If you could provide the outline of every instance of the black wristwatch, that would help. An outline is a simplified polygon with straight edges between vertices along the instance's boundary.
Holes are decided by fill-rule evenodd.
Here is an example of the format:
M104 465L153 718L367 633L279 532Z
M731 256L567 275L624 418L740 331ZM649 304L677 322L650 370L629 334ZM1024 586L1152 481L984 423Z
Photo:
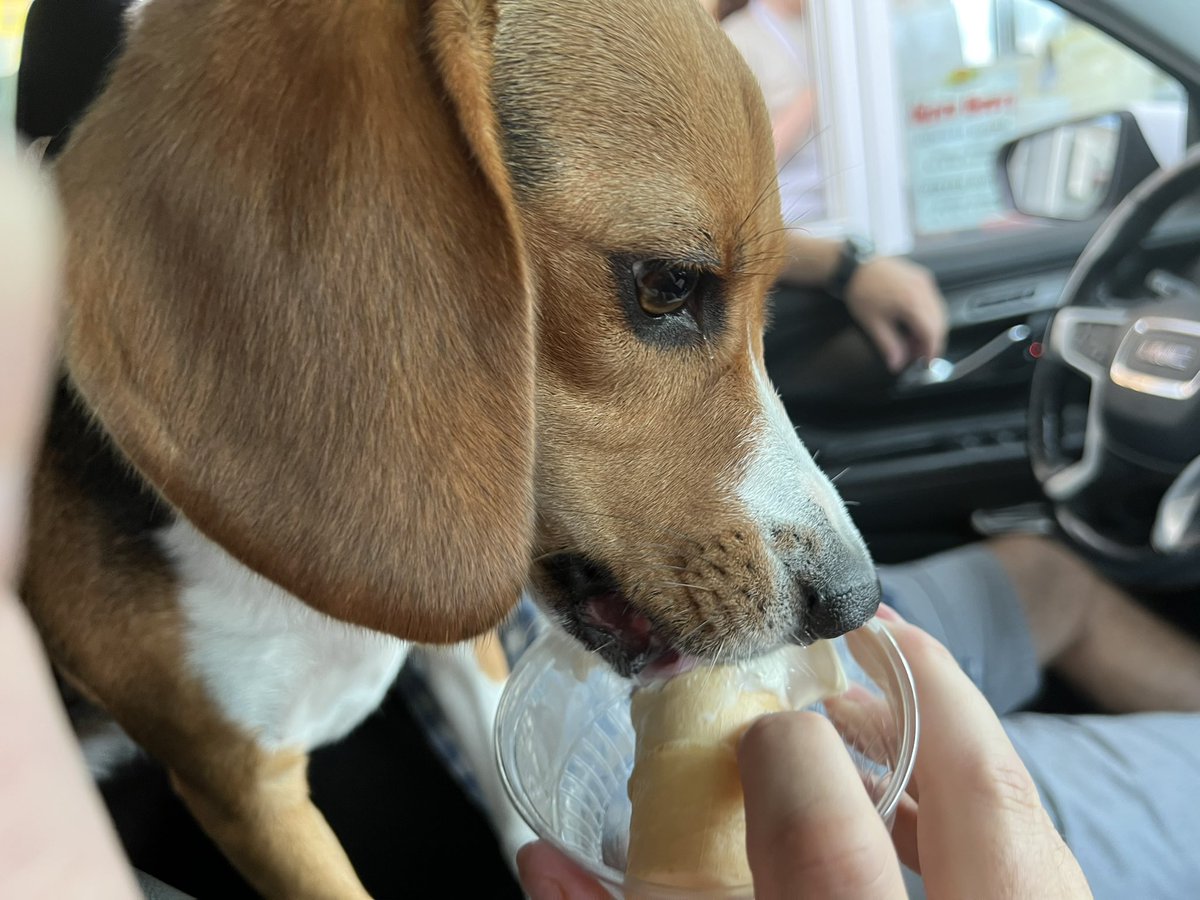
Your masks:
M874 251L874 246L868 239L856 236L848 236L843 242L836 267L824 285L825 291L838 300L844 300L847 287L860 266L872 258Z

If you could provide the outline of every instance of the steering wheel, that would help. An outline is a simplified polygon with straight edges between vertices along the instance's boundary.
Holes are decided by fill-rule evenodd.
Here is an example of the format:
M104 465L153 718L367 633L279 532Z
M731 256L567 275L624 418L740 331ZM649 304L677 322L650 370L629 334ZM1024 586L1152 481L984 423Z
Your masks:
M1166 271L1152 271L1139 290L1120 286L1119 265L1140 248L1151 230L1179 200L1200 190L1200 151L1197 147L1179 165L1155 173L1133 190L1101 225L1071 272L1059 309L1049 325L1034 372L1030 406L1029 449L1033 469L1063 531L1093 559L1146 581L1200 572L1200 346L1200 286ZM1069 446L1071 402L1078 395L1079 375L1089 382L1082 449Z

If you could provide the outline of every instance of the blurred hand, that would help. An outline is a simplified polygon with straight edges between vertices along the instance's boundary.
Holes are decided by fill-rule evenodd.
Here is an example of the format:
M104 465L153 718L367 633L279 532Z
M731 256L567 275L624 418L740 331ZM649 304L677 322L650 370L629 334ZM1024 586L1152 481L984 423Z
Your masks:
M19 571L30 470L39 439L50 384L55 296L58 289L57 224L48 191L41 190L33 174L0 153L0 309L0 731L0 897L45 898L134 898L140 896L70 731L38 640L14 592Z
M866 262L854 274L847 287L845 301L849 312L875 344L890 371L898 372L917 359L933 359L944 351L948 328L946 303L931 273L923 267L901 258L879 257Z
M805 897L885 900L906 898L899 861L922 873L930 899L1027 897L1088 898L1092 896L1080 869L1043 809L1035 786L987 702L940 644L887 609L880 610L913 670L921 706L922 731L913 780L889 835L830 721L811 713L782 713L759 720L747 732L739 747L739 764L745 795L748 852L758 900ZM533 900L597 900L608 896L593 879L550 846L541 842L525 847L518 860L522 883ZM852 692L829 708L839 730L866 730L884 721L873 697Z

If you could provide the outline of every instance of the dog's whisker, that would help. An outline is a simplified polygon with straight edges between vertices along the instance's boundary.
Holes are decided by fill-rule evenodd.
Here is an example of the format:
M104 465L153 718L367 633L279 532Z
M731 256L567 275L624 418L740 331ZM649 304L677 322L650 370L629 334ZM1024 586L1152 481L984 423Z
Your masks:
M742 230L766 200L770 198L772 188L778 189L778 172L772 172L762 188L758 193L750 209L744 218L735 229L735 235L740 239ZM744 242L749 243L755 242L755 237Z
M715 588L707 587L699 585L688 583L668 581L659 581L658 584L668 586L680 587L713 593L717 592Z
M739 276L748 278L769 277L774 277L778 274L776 270L749 270L737 269L735 273ZM767 308L769 312L772 307L769 305Z
M766 260L774 261L786 259L791 254L773 246L765 248L760 252L745 252L739 257L738 262L741 265L759 262Z
M831 483L836 484L838 480L849 472L851 467L847 466L835 475L830 478Z
M805 141L785 160L776 166L776 170L771 177L746 216L739 225L735 232L740 238L741 230L749 221L761 205L770 195L770 188L774 185L778 186L778 172L783 170L801 153L805 151L813 144L828 130L829 126L825 126L813 134L809 139ZM758 242L764 235L753 235L746 243Z

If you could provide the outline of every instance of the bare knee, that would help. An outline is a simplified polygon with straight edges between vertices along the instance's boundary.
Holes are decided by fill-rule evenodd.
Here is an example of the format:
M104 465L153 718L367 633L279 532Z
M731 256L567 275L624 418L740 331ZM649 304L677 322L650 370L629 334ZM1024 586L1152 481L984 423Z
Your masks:
M1109 599L1109 592L1097 589L1099 579L1080 558L1056 541L1033 535L1007 535L988 540L987 546L1005 570L1022 604L1039 661L1048 663L1079 640L1098 604Z

